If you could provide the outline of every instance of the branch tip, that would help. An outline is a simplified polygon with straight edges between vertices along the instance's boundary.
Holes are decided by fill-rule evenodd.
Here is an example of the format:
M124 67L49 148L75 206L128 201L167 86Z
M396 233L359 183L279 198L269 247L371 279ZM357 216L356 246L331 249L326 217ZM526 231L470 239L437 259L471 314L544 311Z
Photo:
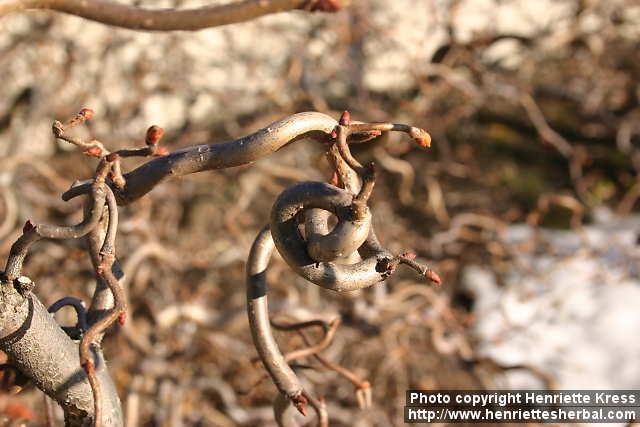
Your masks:
M430 269L426 269L424 273L425 278L426 278L438 286L441 286L442 282L442 281L439 275L434 271Z
M429 133L422 129L418 128L411 128L410 135L415 141L419 145L424 148L427 148L431 146L431 137Z
M95 366L92 360L87 360L81 364L82 367L86 374L89 376L95 375Z
M408 252L404 252L401 256L410 260L415 260L417 256L414 252L410 251L406 251Z
M36 228L36 226L34 222L30 219L28 219L25 223L22 230L23 234L25 234L35 230Z
M342 114L339 120L339 124L342 126L349 126L351 123L351 116L349 112L350 111L345 110Z
M307 398L303 395L301 394L299 395L291 398L293 404L296 408L302 415L306 417L307 413L306 406L308 402Z
M160 140L164 134L164 129L156 125L153 125L148 128L146 135L145 142L147 146L157 145Z
M84 109L80 110L79 115L83 117L85 121L86 120L91 120L93 117L95 113L92 109L88 108L82 108Z

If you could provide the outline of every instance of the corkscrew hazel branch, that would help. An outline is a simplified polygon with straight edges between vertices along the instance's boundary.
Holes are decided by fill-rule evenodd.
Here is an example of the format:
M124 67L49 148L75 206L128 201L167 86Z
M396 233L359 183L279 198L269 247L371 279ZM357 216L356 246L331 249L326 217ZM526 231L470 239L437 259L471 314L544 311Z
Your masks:
M98 223L102 214L102 208L105 202L105 179L110 167L109 162L103 161L99 164L94 180L91 186L91 193L92 207L81 223L73 226L61 226L42 224L35 225L30 219L25 224L21 237L12 245L3 275L6 281L12 281L19 277L21 272L24 260L31 246L36 242L44 238L57 239L64 239L79 238L90 232Z
M76 328L82 333L88 329L87 316L86 309L83 301L77 298L68 296L60 299L55 302L48 308L48 312L54 314L62 308L67 306L71 306L74 310L76 314L77 319Z
M80 362L87 376L93 394L94 408L94 426L99 427L102 417L102 403L103 397L100 382L97 375L95 363L91 355L91 345L98 342L105 330L118 319L121 324L125 323L124 314L126 310L126 299L124 291L114 274L112 269L115 259L115 241L117 233L118 216L117 203L111 188L105 184L105 179L108 172L119 159L119 154L115 152L102 157L97 169L93 185L102 190L103 197L99 206L94 206L92 210L98 218L95 222L93 229L97 226L102 215L105 201L108 209L108 223L105 238L99 253L100 261L96 268L98 279L106 283L113 296L114 306L105 316L93 322L86 332L82 337L79 347Z
M350 290L372 285L388 277L399 263L407 264L427 275L427 270L406 257L394 257L380 245L370 224L370 213L366 205L372 190L375 176L371 167L363 167L350 155L347 143L369 140L385 130L400 130L421 138L420 133L405 125L352 123L345 113L339 123L321 113L300 113L274 123L246 137L225 143L190 147L153 160L127 174L122 175L118 162L120 156L158 154L154 148L162 133L152 127L147 133L146 148L109 153L99 141L87 142L69 137L65 131L91 118L92 112L85 110L64 124L54 124L54 135L84 149L89 155L102 156L93 182L76 185L62 197L67 200L80 194L91 193L91 203L79 231L60 233L62 237L81 236L94 230L102 215L105 201L109 211L109 221L105 240L97 257L96 273L112 292L115 300L114 308L91 326L80 344L80 361L87 374L94 396L94 419L98 424L101 417L101 391L96 375L96 363L90 355L91 343L97 343L101 333L117 319L124 321L125 296L112 270L115 258L113 242L117 223L117 203L128 203L142 196L165 178L250 163L298 139L309 138L328 143L336 164L336 183L345 188L319 183L304 183L284 192L273 207L271 231L265 228L257 239L248 264L248 307L253 336L260 355L270 375L278 387L300 412L304 413L307 402L321 409L321 404L306 393L277 347L269 326L264 272L275 243L285 260L302 276L317 284L336 290ZM296 225L304 216L314 218L312 212L330 212L339 217L339 225L333 234L302 237ZM338 255L350 256L357 253L364 259L353 265L337 263ZM309 245L316 239L317 257L328 261L318 261L309 257ZM279 230L277 219L288 215L288 229ZM325 220L316 221L318 228L328 228ZM23 257L16 263L10 256L9 265L21 265ZM110 172L113 182L107 182L106 177ZM10 273L21 269L6 268ZM16 252L22 253L18 244ZM100 356L97 346L95 356Z
M285 395L304 416L307 400L303 395L303 389L297 377L284 358L278 347L271 330L269 318L267 296L266 271L274 247L269 228L265 227L260 232L252 245L247 263L247 308L250 326L254 344L265 367L279 391Z
M80 362L88 377L94 397L94 426L99 427L101 416L101 408L102 396L101 387L95 372L95 364L90 351L90 345L98 344L103 332L117 320L122 326L125 322L126 304L126 296L124 290L115 276L112 269L115 259L115 239L117 231L118 215L117 204L111 191L107 186L107 203L109 214L106 236L100 252L101 261L96 270L96 275L105 282L113 295L114 305L105 316L95 321L83 336L79 348ZM113 154L106 157L111 161L115 160Z
M306 112L295 114L275 122L247 136L228 142L194 146L175 151L165 156L158 157L123 175L126 182L125 188L113 188L119 205L129 204L146 194L167 178L177 177L208 170L221 169L249 164L269 155L289 144L304 139L310 139L330 145L334 143L332 136L338 123L332 118L319 112ZM67 200L79 194L83 194L89 191L89 183L79 183L63 194L63 200ZM377 136L378 130L370 131L365 130L361 133L351 133L347 138L350 144L372 139L372 133ZM388 124L392 128L401 126Z

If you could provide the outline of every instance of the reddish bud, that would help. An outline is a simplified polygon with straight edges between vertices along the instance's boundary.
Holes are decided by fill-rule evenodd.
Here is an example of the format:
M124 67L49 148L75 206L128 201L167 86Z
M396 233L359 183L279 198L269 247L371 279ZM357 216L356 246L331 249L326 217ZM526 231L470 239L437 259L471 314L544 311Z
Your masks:
M316 0L311 6L310 10L312 11L331 12L335 12L339 11L342 7L340 0Z
M426 148L430 147L431 143L431 139L430 137L427 137L423 138L416 138L415 140L417 144L424 148Z
M418 128L411 128L410 132L410 136L414 139L416 143L422 147L427 148L425 147L430 147L431 143L431 137L425 130Z
M84 109L80 110L79 115L83 117L85 121L86 120L89 120L93 118L94 114L95 114L93 110L88 108L82 108Z
M150 127L149 127L147 131L145 141L146 145L150 146L151 145L156 145L164 135L164 131L161 127L154 125Z
M123 312L119 314L118 319L118 323L122 326L124 326L126 322L127 316L126 312Z
M306 406L308 402L306 398L302 395L300 395L293 398L292 397L292 402L296 408L303 416L307 416Z
M349 126L351 123L351 117L349 111L347 111L345 110L342 114L339 120L339 124L343 126Z
M26 221L23 227L23 233L27 233L32 231L35 230L36 226L30 219Z
M430 269L427 269L424 274L425 277L429 280L435 284L439 286L443 283L440 277L437 273Z
M404 253L403 252L402 256L410 260L414 260L416 259L416 255L414 252L408 251Z
M334 130L332 130L331 135L330 133L332 139L336 139L337 137L337 132L334 128Z
M93 157L101 157L102 155L102 150L100 147L94 146L95 147L91 147L84 151L84 154Z
M94 363L90 360L86 360L82 365L82 369L83 368L87 375L95 375L95 367Z

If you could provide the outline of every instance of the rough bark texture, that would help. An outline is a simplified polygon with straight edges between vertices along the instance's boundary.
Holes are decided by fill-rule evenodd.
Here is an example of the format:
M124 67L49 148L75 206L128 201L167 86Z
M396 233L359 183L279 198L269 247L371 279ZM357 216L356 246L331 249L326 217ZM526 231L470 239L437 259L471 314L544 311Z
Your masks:
M11 364L33 380L36 386L61 405L65 413L65 424L71 426L90 425L92 418L94 405L91 390L84 371L80 366L78 345L67 336L36 296L29 291L20 294L11 283L1 283L0 288L0 349L9 355ZM95 356L97 363L96 369L104 391L102 426L122 426L121 405L113 383L109 376L102 354L98 352Z

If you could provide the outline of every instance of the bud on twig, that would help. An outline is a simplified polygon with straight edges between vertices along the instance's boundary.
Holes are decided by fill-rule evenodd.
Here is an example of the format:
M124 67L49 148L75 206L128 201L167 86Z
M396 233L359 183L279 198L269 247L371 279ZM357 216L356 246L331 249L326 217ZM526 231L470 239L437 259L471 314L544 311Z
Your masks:
M342 114L339 120L339 124L343 126L349 126L351 123L351 117L349 111L345 110Z
M88 108L83 108L78 114L84 118L84 120L89 120L93 118L94 114L95 114L93 110Z
M84 151L84 154L93 157L98 157L98 158L102 156L102 150L100 147L94 146L95 147L91 147Z
M154 125L150 127L149 127L146 134L145 142L147 146L157 145L160 140L163 136L164 135L164 131L161 127Z
M440 277L437 273L430 269L427 269L424 273L425 278L426 278L438 286L442 284L442 281Z

